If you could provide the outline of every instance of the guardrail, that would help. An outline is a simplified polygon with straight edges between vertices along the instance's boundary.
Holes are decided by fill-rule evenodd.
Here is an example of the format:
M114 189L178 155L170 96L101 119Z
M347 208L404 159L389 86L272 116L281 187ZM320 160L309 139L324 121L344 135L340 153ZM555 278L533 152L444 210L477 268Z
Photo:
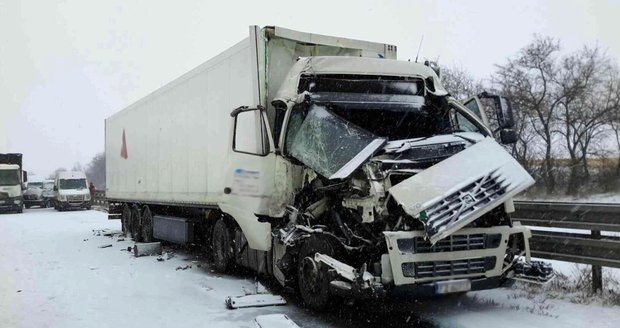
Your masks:
M592 265L592 290L602 290L602 266L620 268L620 237L604 235L600 232L620 232L620 204L577 203L557 202L515 201L515 212L512 217L526 226L581 230L585 233L558 231L550 231L532 228L532 237L530 241L531 252L534 257Z

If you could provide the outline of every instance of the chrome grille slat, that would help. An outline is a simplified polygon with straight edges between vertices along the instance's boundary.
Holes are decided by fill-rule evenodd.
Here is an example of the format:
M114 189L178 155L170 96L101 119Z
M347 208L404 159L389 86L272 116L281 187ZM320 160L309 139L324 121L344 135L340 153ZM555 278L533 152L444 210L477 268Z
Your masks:
M483 257L485 258L463 259L448 261L420 262L403 263L402 266L403 275L407 277L423 278L436 277L470 274L481 274L488 270L492 269L496 263L496 257Z
M425 210L427 219L427 232L431 235L439 231L441 227L459 220L489 203L506 193L506 180L495 172L491 172L490 174L486 175L458 190L432 205Z

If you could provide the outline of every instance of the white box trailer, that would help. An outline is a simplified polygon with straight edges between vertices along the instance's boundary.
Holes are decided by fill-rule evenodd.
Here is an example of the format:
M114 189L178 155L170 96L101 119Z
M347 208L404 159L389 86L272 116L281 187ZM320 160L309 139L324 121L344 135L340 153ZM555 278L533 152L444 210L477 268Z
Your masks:
M517 274L528 276L519 266L520 258L529 261L529 230L510 221L512 197L533 183L533 179L496 141L476 96L464 105L452 98L442 86L436 70L429 65L396 60L396 46L306 33L281 28L252 26L248 37L217 56L106 120L106 196L111 205L110 215L122 217L123 229L137 241L165 240L180 243L200 243L208 248L215 270L224 271L237 264L274 276L283 286L295 283L307 307L326 309L335 296L359 297L425 293L438 294L498 287ZM501 96L485 95L494 100L502 143L515 142L510 103Z
M294 31L278 27L268 27L261 30L256 26L250 26L250 36L208 61L107 119L105 123L106 167L106 196L110 199L161 203L170 205L187 204L202 206L215 206L221 199L224 188L224 173L231 134L231 111L240 106L255 106L260 105L271 108L271 102L283 79L298 58L312 56L358 56L396 58L396 47L391 45L324 36ZM274 113L268 115L272 121Z

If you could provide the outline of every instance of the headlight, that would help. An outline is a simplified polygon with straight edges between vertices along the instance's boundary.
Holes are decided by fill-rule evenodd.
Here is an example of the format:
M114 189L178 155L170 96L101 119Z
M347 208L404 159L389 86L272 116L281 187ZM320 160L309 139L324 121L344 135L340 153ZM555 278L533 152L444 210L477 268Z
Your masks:
M86 201L90 201L91 197L88 193L87 195L84 196L86 197L84 197Z
M66 201L66 196L64 195L60 195L60 200L62 201Z
M14 202L16 204L21 204L21 200L19 199L15 199Z

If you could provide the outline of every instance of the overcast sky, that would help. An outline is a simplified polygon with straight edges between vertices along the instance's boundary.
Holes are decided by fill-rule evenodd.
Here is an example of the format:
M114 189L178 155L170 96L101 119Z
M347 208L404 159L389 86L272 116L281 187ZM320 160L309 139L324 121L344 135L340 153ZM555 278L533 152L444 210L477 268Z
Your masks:
M620 58L620 1L360 1L247 1L151 1L52 1L0 0L0 152L23 152L26 169L45 176L58 167L70 168L75 162L88 163L92 156L104 150L104 119L140 98L210 58L247 36L249 25L276 25L303 31L393 44L398 46L398 57L403 60L414 59L420 38L424 35L421 58L439 59L440 64L462 66L479 78L487 78L494 70L494 65L502 63L530 41L535 33L561 38L563 49L571 52L585 44L602 46L611 57Z

